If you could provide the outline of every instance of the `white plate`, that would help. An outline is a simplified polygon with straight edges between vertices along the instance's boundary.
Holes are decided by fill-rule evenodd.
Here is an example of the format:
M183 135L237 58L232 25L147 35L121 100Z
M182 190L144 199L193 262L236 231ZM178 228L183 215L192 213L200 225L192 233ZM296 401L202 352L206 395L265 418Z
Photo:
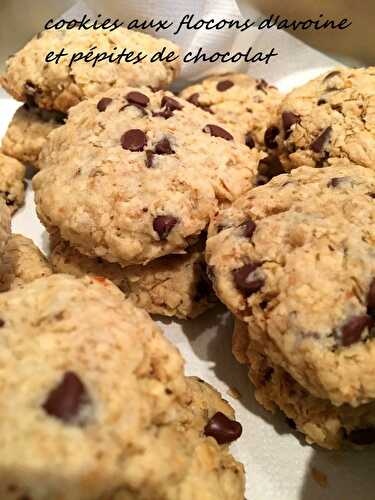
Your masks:
M247 376L246 369L235 361L231 352L232 321L229 314L220 309L207 313L197 320L186 322L179 322L166 319L157 321L170 340L178 347L185 359L187 373L196 375L204 379L221 391L224 396L235 407L237 418L243 426L243 437L232 445L232 453L245 465L247 477L246 499L254 500L375 500L375 454L373 449L360 452L350 451L330 452L306 445L301 439L291 432L282 415L272 415L263 410L254 400L253 391ZM43 228L36 217L32 191L29 185L26 198L26 205L13 217L13 230L32 238L42 250L47 251L48 239ZM19 104L0 92L0 136L2 136L13 113ZM320 72L315 69L313 73L309 72L300 72L278 82L281 90L285 91L306 81ZM328 483L326 487L320 486L312 476L313 468L326 475ZM235 388L243 395L240 400L232 398L228 392L231 387Z

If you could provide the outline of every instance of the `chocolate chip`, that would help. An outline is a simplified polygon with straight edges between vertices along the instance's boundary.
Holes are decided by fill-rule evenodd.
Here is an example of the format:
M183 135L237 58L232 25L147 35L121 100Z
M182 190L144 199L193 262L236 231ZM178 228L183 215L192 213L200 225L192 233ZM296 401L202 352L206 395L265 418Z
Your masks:
M332 104L331 107L331 109L339 112L340 113L341 113L343 109L341 104Z
M269 180L278 175L285 173L282 164L280 160L277 156L273 155L268 155L268 156L260 160L258 167L258 173L262 176Z
M233 136L231 134L221 127L217 125L212 124L208 124L203 128L203 132L208 133L212 136L222 138L229 141L229 140L233 140Z
M371 328L374 324L374 320L370 316L366 315L362 315L360 316L356 316L352 318L342 327L341 332L341 342L343 346L349 346L357 342L361 339L361 334L365 328Z
M263 79L259 79L261 80L257 80L256 89L261 91L265 93L268 93L264 90L268 87L268 83Z
M162 139L155 145L154 152L157 154L161 155L165 155L174 154L174 150L171 147L169 140L166 137Z
M289 111L286 111L282 113L282 121L285 135L285 139L287 139L290 135L291 131L291 127L295 124L300 122L300 116L294 113Z
M336 70L337 71L333 71L329 73L324 77L323 82L323 83L327 82L327 81L335 76L337 76L341 74L341 72Z
M254 184L256 186L261 186L266 184L270 181L269 180L266 176L260 175L258 174L255 179Z
M176 100L168 96L163 96L161 103L162 107L165 107L172 111L179 110L183 109L183 107L181 103L180 103Z
M187 97L187 101L196 106L209 113L213 114L212 110L211 110L209 105L201 104L199 101L199 93L193 93L188 99Z
M335 177L329 180L327 184L327 187L330 187L334 188L338 186L341 182L343 178Z
M369 290L367 296L367 302L368 314L374 317L375 317L375 278L373 278L370 284Z
M6 322L2 319L0 319L0 328L4 327L5 323Z
M255 142L253 138L250 133L249 131L245 136L245 144L251 149L255 147Z
M254 232L256 228L256 226L255 222L250 219L249 219L242 225L243 227L243 235L248 238L250 239L253 235Z
M370 198L375 199L375 193L372 193L370 192L366 194L370 197Z
M350 432L347 436L347 440L354 444L359 445L369 445L375 443L375 428L373 427L367 427L369 428L357 429L356 429Z
M230 80L223 80L219 82L218 82L216 86L216 89L221 92L225 91L232 87L235 84Z
M154 152L151 150L146 150L146 167L148 168L152 168L153 166L153 162Z
M270 149L274 149L278 147L278 145L275 139L278 135L280 131L278 127L274 126L269 126L266 130L264 134L264 141L266 146Z
M166 240L170 232L176 224L177 224L178 220L177 218L171 215L162 215L156 217L153 222L153 228L155 231L159 236L160 240Z
M139 151L143 151L143 150L147 143L147 138L145 134L142 130L138 129L131 129L124 133L121 138L121 144L124 149L129 150L134 152Z
M218 412L209 420L204 429L204 435L213 437L216 440L218 444L223 444L232 442L240 437L242 433L242 427L240 423L234 420L229 419L228 417L221 412Z
M85 388L79 377L73 372L70 371L65 373L61 382L50 393L46 401L43 405L44 410L50 415L66 422L71 421L79 412L81 406L87 397L87 393Z
M97 104L97 108L99 112L104 112L108 106L112 103L112 99L110 98L104 97L100 99Z
M194 105L199 107L200 106L199 99L199 93L195 93L193 94L187 98L187 101L193 104Z
M142 107L142 108L146 107L149 103L149 97L144 94L140 92L136 91L130 91L126 96L127 101L131 104L135 104Z
M326 144L330 139L332 131L332 127L330 126L329 125L310 145L310 149L316 153L320 153L323 149Z
M260 290L264 284L264 279L252 277L253 272L262 264L259 262L252 262L237 269L233 270L233 277L236 287L242 292L249 296L254 293Z
M320 106L324 104L326 104L327 101L323 98L321 98L317 101L317 105Z

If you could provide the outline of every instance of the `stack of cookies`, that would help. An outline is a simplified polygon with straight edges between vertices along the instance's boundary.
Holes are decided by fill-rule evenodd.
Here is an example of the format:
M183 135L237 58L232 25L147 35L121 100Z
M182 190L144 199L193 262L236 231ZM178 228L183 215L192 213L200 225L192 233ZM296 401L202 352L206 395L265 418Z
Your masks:
M272 412L278 407L285 413L291 426L305 434L307 441L328 448L338 448L343 442L364 445L375 443L375 374L373 360L375 353L375 227L375 135L373 127L375 96L375 69L339 69L324 75L291 92L280 104L278 150L281 164L291 173L278 176L265 185L252 190L219 213L211 225L207 245L206 258L217 295L237 317L233 347L235 355L240 362L248 364L250 377L255 386L257 400Z

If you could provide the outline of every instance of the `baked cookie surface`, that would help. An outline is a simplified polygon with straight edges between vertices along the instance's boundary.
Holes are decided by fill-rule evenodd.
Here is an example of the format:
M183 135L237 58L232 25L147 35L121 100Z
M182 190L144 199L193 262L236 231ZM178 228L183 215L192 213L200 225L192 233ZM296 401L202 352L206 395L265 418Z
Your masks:
M216 293L238 318L248 323L253 338L264 346L265 354L276 364L288 371L296 381L317 397L330 400L337 405L348 403L355 406L375 399L375 371L374 367L375 343L373 339L375 295L375 242L373 229L375 218L375 175L371 170L355 165L323 169L303 167L273 179L265 186L255 188L218 216L211 228L206 249L206 259Z
M94 276L102 276L116 284L124 294L138 306L150 313L177 317L183 319L196 317L217 303L217 299L212 290L210 282L206 274L203 250L199 244L187 250L187 254L164 256L145 265L136 265L123 268L119 264L105 262L103 259L84 256L74 249L67 243L58 238L51 238L51 247L50 260L55 272L65 273L80 277L86 274Z
M331 165L335 159L347 160L375 170L375 67L354 69L350 68L339 68L325 74L290 92L283 101L280 108L281 122L280 126L284 133L284 146L287 156L286 168L293 168L304 165L319 167Z
M51 133L39 159L40 171L33 179L38 214L50 233L58 228L62 238L83 254L100 257L109 262L117 262L124 266L145 263L158 257L172 253L179 253L196 241L220 206L230 203L252 186L261 152L250 150L236 139L236 134L218 125L210 115L168 92L153 92L146 88L136 89L124 87L120 92L116 90L83 102L71 109L66 124Z
M236 320L233 342L233 351L238 361L248 365L250 379L255 388L255 396L257 400L264 408L273 413L279 408L286 415L289 426L304 434L306 441L310 444L314 443L328 449L336 449L349 444L357 446L365 446L375 443L375 406L374 402L354 408L347 404L337 407L328 400L318 398L312 395L292 378L286 370L276 365L265 355L261 344L251 338L248 332L246 323Z
M100 498L123 500L157 499L178 500L242 499L244 492L243 469L228 452L226 444L240 434L231 409L213 389L195 379L187 379L183 373L183 362L177 350L165 339L146 313L135 307L108 281L85 278L80 280L64 275L55 275L31 282L23 288L0 294L2 329L0 352L6 376L1 384L2 416L0 430L2 452L0 456L0 493L3 500L26 498L34 500L90 500ZM219 418L222 426L213 425Z
M271 150L278 146L274 141L280 130L276 130L278 111L283 95L276 89L263 80L257 80L246 74L238 73L231 73L227 74L211 76L198 83L184 89L180 95L199 107L214 115L225 124L239 130L243 140L249 148L258 147Z
M179 48L167 40L153 37L149 35L120 27L113 32L102 30L51 30L42 32L12 57L8 59L5 73L1 77L1 85L17 100L26 101L40 108L65 112L82 100L108 90L116 86L120 87L130 85L135 87L148 85L156 89L167 87L179 73L180 63L179 58L172 62L151 62L150 57L165 46L167 52L174 51L179 55ZM72 55L80 53L86 54L94 47L93 53L119 53L122 48L148 56L144 60L135 64L122 60L119 64L106 61L99 62L96 66L82 60L69 65ZM58 54L63 47L69 55L57 62L45 62L46 55L52 51Z
M0 196L5 202L12 214L20 207L23 205L25 196L25 186L24 182L25 176L25 166L17 160L9 156L4 154L0 150Z
M23 285L42 277L48 276L52 274L52 270L46 258L32 240L20 234L12 234L9 239L6 246L2 262L0 268L0 291L6 291Z
M32 165L37 168L39 154L50 132L62 125L65 121L66 115L62 113L52 112L29 106L26 104L17 109L2 140L1 146L4 153L24 163Z

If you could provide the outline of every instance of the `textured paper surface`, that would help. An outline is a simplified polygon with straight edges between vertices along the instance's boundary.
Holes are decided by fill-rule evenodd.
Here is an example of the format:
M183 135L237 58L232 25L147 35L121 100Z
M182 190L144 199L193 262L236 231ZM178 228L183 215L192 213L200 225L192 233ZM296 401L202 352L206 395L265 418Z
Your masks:
M255 401L245 368L237 364L231 353L232 322L229 314L223 310L213 311L194 321L184 322L161 320L160 325L170 340L179 348L185 359L187 372L201 377L219 389L235 408L238 420L242 423L244 430L243 437L231 447L234 454L245 465L247 477L246 500L373 500L375 496L374 490L375 452L369 450L359 453L353 451L327 452L307 445L290 431L282 416L266 413ZM280 54L271 64L241 65L235 69L265 78L284 91L302 83L327 68L334 66L335 62L283 32L275 31L237 33L233 31L210 33L184 31L177 41L185 51L200 46L217 50L243 50L250 45L254 45L256 51L275 46ZM187 13L196 13L197 18L236 18L242 14L233 0L176 0L160 1L90 0L87 7L81 2L69 12L69 16L74 17L85 12L95 14L95 9L104 16L117 17L129 21L135 18L159 18L178 19ZM28 189L26 206L13 218L13 229L30 237L46 252L48 239L35 214L32 190ZM231 66L197 65L184 66L182 84L201 77L208 72L233 70ZM7 124L18 104L1 93L0 98L1 121L0 126L0 137L5 131ZM324 489L312 477L312 468L325 474L329 483ZM234 399L227 393L230 387L236 388L242 395L240 400ZM254 10L254 18L259 15ZM160 35L168 37L167 32Z

